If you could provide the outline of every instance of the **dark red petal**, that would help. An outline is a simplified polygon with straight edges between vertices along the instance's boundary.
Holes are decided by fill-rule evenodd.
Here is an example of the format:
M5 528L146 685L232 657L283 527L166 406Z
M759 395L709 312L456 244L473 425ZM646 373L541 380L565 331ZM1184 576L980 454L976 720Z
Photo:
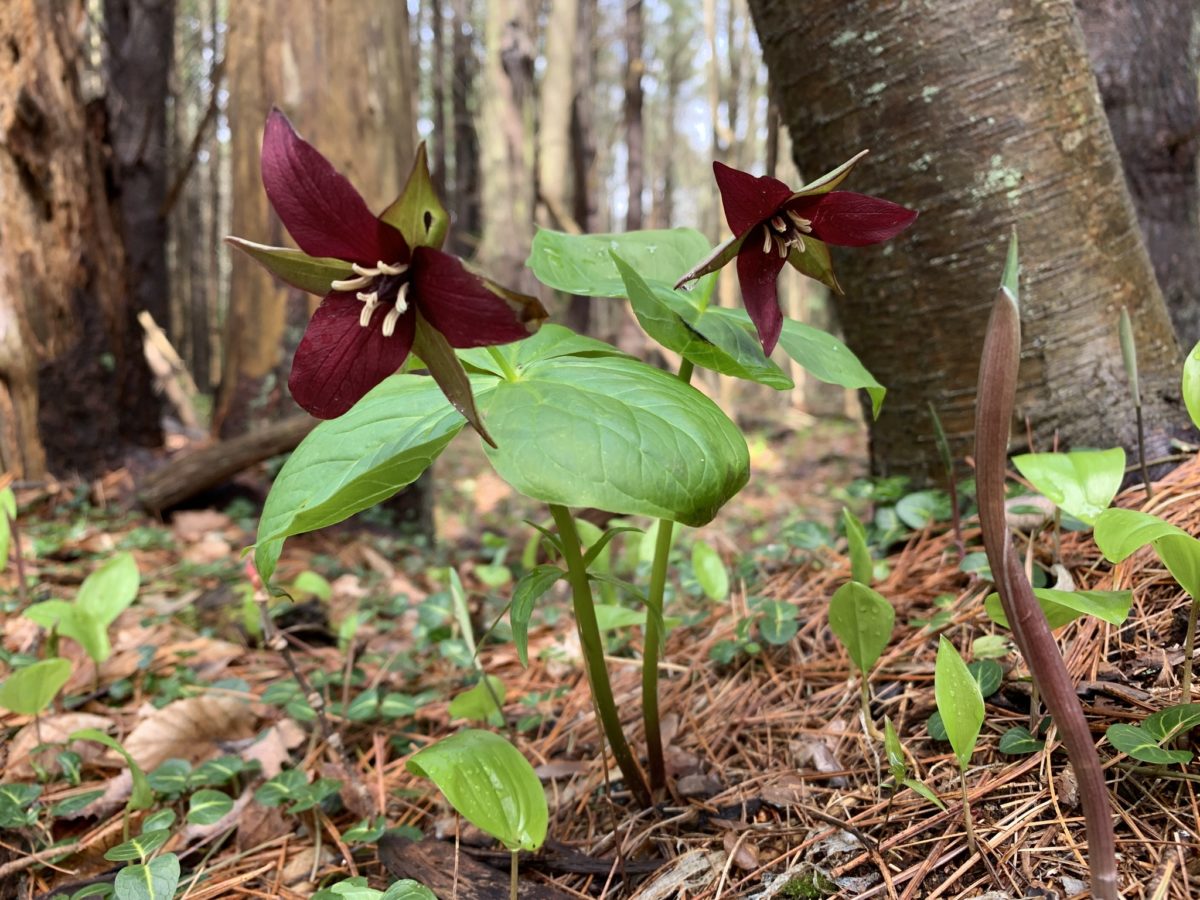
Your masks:
M537 299L507 292L508 299L489 288L486 280L468 271L458 258L429 247L421 246L414 249L412 263L413 294L422 316L456 348L470 348L508 343L528 337L546 316Z
M823 195L801 198L789 204L789 208L812 222L812 235L829 244L854 247L879 243L891 239L911 225L919 213L886 200L852 192L834 191Z
M714 173L721 196L728 224L735 235L741 236L754 226L768 219L778 211L781 205L791 197L792 190L781 181L768 176L758 177L714 161Z
M371 266L380 260L390 263L407 261L407 248L400 233L373 215L356 189L315 148L299 137L284 114L273 108L265 127L261 158L262 179L271 204L300 249L311 256L329 257Z
M368 328L358 324L364 304L348 293L332 293L325 298L312 317L296 352L289 380L290 393L300 406L314 416L323 419L334 418L346 412L367 392L397 370L408 356L414 337L415 315L410 311L399 318L393 336L385 337L382 333L383 319L392 306L388 304L377 307Z
M765 354L769 355L773 351L781 333L783 319L777 297L777 279L786 259L779 256L777 252L764 253L761 241L755 241L756 234L751 234L738 254L737 269L744 305L750 318L755 325Z

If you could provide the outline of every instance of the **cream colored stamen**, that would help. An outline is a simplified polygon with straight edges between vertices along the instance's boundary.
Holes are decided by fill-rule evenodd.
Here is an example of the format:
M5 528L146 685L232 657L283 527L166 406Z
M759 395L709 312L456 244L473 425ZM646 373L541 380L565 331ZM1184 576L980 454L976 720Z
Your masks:
M372 279L368 276L359 276L354 278L335 280L331 282L331 290L336 291L356 291L369 285Z
M384 337L391 337L395 330L396 324L402 313L401 307L397 306L391 309L386 315L382 327L382 333Z
M806 219L791 209L784 210L787 215L797 227L797 228L805 233L810 233L812 224L811 220Z
M387 264L379 260L376 265L380 272L387 275L400 275L404 273L408 270L408 266L404 264Z
M395 307L399 314L403 314L407 310L408 306L406 297L409 289L409 283L407 282L400 286L395 302Z
M770 229L764 225L764 234L763 253L768 254L771 252L773 235Z
M364 307L360 315L360 326L365 328L369 326L371 318L375 309L379 306L378 293L374 292L364 293L360 292L356 294L356 298L364 302Z
M352 270L358 275L366 277L376 277L380 274L380 270L376 268L370 268L359 265L361 264L354 263L352 266Z
M777 215L771 218L770 222L775 231L783 235L788 230L786 224L781 216Z
M788 254L787 244L783 238L776 236L775 239L777 251L780 258L786 258Z

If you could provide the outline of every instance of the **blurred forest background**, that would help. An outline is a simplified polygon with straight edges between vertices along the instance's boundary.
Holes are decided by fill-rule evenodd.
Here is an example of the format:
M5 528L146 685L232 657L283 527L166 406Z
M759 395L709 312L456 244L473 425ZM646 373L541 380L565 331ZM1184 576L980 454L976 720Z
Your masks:
M713 159L799 185L868 146L873 151L848 187L917 207L923 215L910 238L838 263L849 296L838 304L847 342L892 393L871 437L875 470L927 475L934 459L927 405L937 406L958 451L969 446L977 347L1009 227L1020 225L1028 281L1026 415L1032 439L1132 446L1129 409L1110 419L1095 406L1119 386L1115 317L1123 304L1135 315L1156 450L1181 428L1175 380L1180 346L1200 338L1195 3L1179 0L1051 2L943 0L917 12L904 3L746 0L232 0L6 0L0 12L0 451L4 469L24 478L100 472L168 438L259 434L258 452L288 449L311 427L286 396L288 360L316 300L283 287L221 242L230 233L274 245L288 242L262 191L257 160L265 115L274 104L381 210L397 195L421 139L453 219L452 248L506 282L540 293L559 321L654 359L624 306L585 298L547 297L522 266L535 226L594 232L688 225L716 242L728 235L710 170ZM857 401L795 372L790 407L814 415L857 413ZM816 284L786 274L779 283L787 312L824 328L835 324ZM781 403L761 404L709 384L745 420L762 414L785 423ZM720 302L740 302L726 270Z

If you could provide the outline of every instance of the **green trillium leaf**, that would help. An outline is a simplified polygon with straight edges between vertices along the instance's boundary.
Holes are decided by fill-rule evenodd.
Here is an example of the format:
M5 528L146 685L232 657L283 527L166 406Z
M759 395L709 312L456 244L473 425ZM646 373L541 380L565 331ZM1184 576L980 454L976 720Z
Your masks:
M522 369L534 362L568 356L590 357L605 356L629 357L610 344L574 332L562 326L549 323L543 325L535 334L523 340L498 347L492 348L502 354L513 368ZM460 359L471 369L501 377L504 373L487 348L474 348L457 351Z
M1114 625L1121 625L1128 616L1132 601L1132 591L1068 591L1046 588L1035 588L1034 592L1051 629L1057 629L1084 615L1090 615ZM985 600L985 611L991 620L1004 627L1009 627L998 593L991 593Z
M416 480L466 424L461 414L448 406L440 390L430 379L412 375L396 375L384 380L342 417L321 422L292 453L273 483L259 523L255 561L264 583L272 576L285 538L337 523L384 500ZM486 377L475 384L477 394L495 382Z
M427 246L440 249L445 240L451 219L437 194L430 175L425 145L423 141L418 147L414 164L401 195L380 215L380 219L398 229L410 247Z
M544 843L548 822L548 808L540 780L525 757L502 736L471 728L417 752L407 763L408 769L417 775L431 779L453 807L474 825L503 843L510 850L536 850Z
M497 472L516 489L532 499L568 506L592 506L623 514L665 518L695 526L706 524L748 481L750 455L740 431L711 400L674 377L638 361L620 357L564 358L529 364L516 382L500 381L485 401L489 427L499 446L484 448ZM544 409L556 410L553 416L537 415Z
M1017 469L1037 490L1065 512L1090 525L1094 525L1098 517L1111 503L1120 487L1124 474L1126 459L1124 449L1114 448L1109 450L1078 450L1060 453L1038 453L1017 455L1011 459Z
M960 768L966 768L974 751L977 737L985 715L984 703L979 684L954 647L944 636L940 636L938 652L935 665L935 699L947 737L956 755Z
M332 282L352 277L353 273L349 263L337 259L312 257L298 250L264 245L235 237L225 237L229 244L247 254L280 280L303 291L320 296L330 293Z
M1120 562L1148 543L1152 543L1158 555L1181 587L1194 599L1200 598L1200 541L1173 525L1148 514L1126 509L1107 509L1097 519L1094 535L1097 545L1111 562Z

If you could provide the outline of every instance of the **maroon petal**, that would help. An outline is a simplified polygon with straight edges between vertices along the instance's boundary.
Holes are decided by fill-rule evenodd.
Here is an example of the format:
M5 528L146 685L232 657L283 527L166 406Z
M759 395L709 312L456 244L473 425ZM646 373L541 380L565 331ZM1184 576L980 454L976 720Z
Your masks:
M917 211L911 210L886 200L852 192L834 191L823 195L801 198L789 204L789 208L812 222L812 235L829 244L854 247L879 243L891 239L911 225L918 215Z
M777 297L777 278L786 260L774 252L764 253L760 242L756 242L753 234L743 245L737 259L737 269L744 305L750 318L755 325L765 354L770 355L774 349L781 333L783 319Z
M261 160L262 179L271 204L298 246L310 256L334 258L370 266L381 260L390 263L407 261L407 246L399 232L373 215L356 189L315 148L299 137L284 114L273 108L265 126Z
M381 326L391 304L379 305L367 328L359 325L363 303L347 293L331 293L325 298L312 317L296 352L289 380L289 388L293 397L301 407L317 418L330 419L345 413L367 392L398 369L409 354L414 339L415 317L411 311L399 318L392 336L384 337Z
M721 196L728 224L735 235L742 236L755 225L766 220L776 213L781 205L792 196L792 191L783 182L768 176L758 177L714 161L714 173Z
M458 258L429 247L421 246L414 249L412 263L413 292L422 316L456 348L468 348L508 343L528 337L546 317L546 312L535 298L507 291L468 271Z

